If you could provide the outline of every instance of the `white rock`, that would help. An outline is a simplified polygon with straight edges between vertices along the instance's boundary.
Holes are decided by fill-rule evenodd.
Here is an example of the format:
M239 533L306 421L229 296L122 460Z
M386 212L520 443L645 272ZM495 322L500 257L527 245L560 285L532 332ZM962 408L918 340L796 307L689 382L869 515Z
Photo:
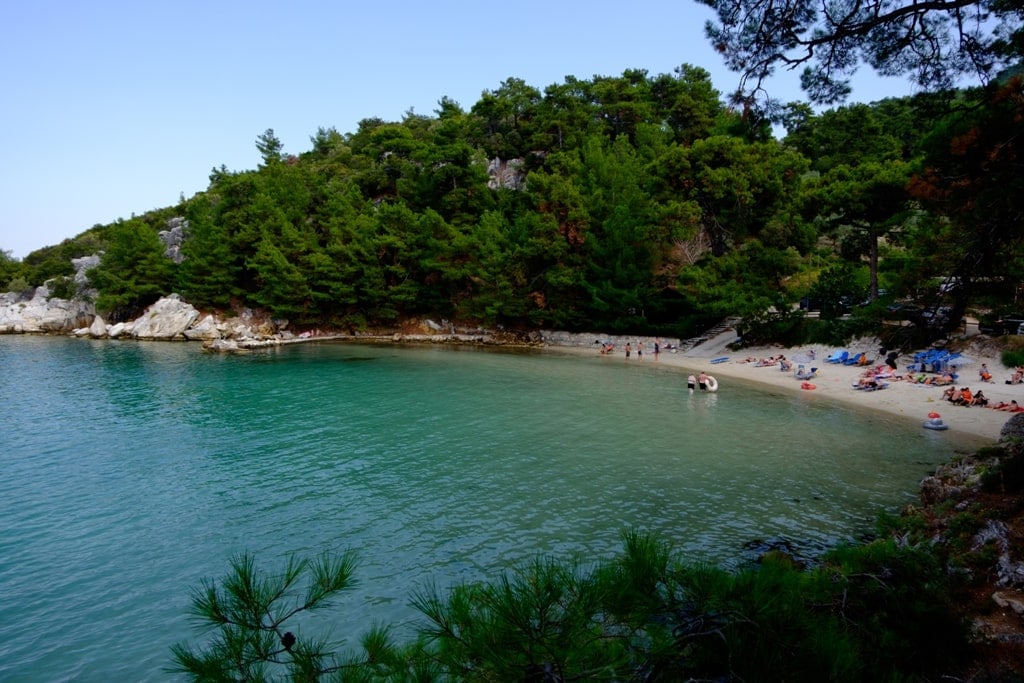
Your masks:
M142 316L133 322L132 335L135 339L154 340L161 340L184 339L184 333L199 316L199 312L190 304L184 301L176 294L171 294L150 306Z
M94 338L103 338L107 336L107 325L101 316L96 315L88 331L90 336Z

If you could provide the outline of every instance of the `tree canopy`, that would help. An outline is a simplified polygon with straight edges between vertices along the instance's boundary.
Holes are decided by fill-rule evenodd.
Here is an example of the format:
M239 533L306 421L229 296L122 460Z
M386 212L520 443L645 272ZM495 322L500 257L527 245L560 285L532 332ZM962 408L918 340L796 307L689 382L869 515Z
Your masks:
M707 22L706 34L731 69L742 74L737 96L742 100L762 91L764 83L780 67L791 70L802 67L801 84L812 102L825 105L844 101L850 93L849 77L864 63L884 76L908 76L925 91L952 89L964 75L985 83L1006 67L1017 63L1024 52L1024 5L1018 0L896 0L700 0L716 12L717 22Z

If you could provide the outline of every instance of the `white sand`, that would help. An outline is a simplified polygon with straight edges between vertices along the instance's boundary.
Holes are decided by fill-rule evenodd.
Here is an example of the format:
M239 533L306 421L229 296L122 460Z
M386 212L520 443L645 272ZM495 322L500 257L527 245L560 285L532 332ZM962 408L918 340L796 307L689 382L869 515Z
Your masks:
M868 409L881 411L923 424L931 412L938 412L951 431L972 435L991 443L997 443L1001 429L1012 414L988 408L956 406L941 398L944 387L921 385L906 381L883 380L890 383L887 389L866 392L851 388L866 368L832 364L824 360L837 349L811 346L796 349L770 348L748 348L738 352L730 352L725 345L735 339L735 333L730 331L684 353L661 353L656 362L649 348L642 361L637 361L635 355L627 361L621 348L616 350L616 357L625 362L657 363L687 373L704 371L718 380L721 391L727 391L729 378L737 378L804 395L810 400L826 399ZM975 394L980 388L992 403L1014 399L1024 406L1024 384L1008 385L1004 381L1013 371L1004 367L998 358L979 356L971 352L973 363L959 368L958 387L968 386ZM805 357L813 347L817 360L803 363L806 370L813 366L818 368L817 376L809 381L817 388L805 391L792 372L781 372L779 366L761 367L741 361L749 357L763 358L783 354L789 359ZM879 364L885 360L877 357L878 347L865 348L845 347L852 353L863 350ZM977 370L986 362L994 379L987 384L981 381ZM902 355L897 361L900 375L913 358ZM559 346L559 350L598 355L598 349L566 349ZM729 356L729 361L713 364L710 360Z

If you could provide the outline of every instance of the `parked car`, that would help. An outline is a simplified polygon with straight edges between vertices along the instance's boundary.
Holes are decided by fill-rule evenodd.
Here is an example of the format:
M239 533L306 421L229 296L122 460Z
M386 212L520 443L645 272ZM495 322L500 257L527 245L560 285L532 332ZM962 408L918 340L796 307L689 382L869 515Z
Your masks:
M993 336L999 336L1007 334L1022 334L1022 326L1024 326L1024 313L1012 311L994 315L984 316L979 319L979 332Z

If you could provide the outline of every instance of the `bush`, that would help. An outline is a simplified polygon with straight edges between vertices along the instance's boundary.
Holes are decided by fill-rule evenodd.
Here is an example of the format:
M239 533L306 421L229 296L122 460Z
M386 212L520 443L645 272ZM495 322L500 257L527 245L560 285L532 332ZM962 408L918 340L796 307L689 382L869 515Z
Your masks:
M48 285L50 293L49 298L63 299L67 300L75 298L78 292L77 285L74 278L69 276L63 276L48 281Z
M1001 357L1001 361L1004 366L1012 368L1024 365L1024 349L1016 348L1012 348L1002 352Z
M1024 490L1024 451L1019 451L1001 460L993 467L982 474L981 481L983 490L990 492L1015 493Z
M292 560L276 575L260 571L249 554L234 560L232 570L220 583L205 582L193 595L192 614L214 630L209 643L198 651L183 643L174 646L175 670L197 680L264 680L275 676L295 680L478 680L482 681L629 680L662 681L693 680L807 681L926 680L950 667L966 641L946 596L949 588L936 555L887 540L833 550L816 569L804 569L783 553L767 553L757 565L730 572L704 564L684 564L666 543L640 532L628 532L623 553L612 560L591 565L539 557L487 583L464 584L444 592L428 586L412 598L425 619L413 644L402 647L392 644L387 628L377 628L361 640L361 650L338 657L324 639L298 630L291 619L300 612L323 606L352 583L352 556L310 563Z

